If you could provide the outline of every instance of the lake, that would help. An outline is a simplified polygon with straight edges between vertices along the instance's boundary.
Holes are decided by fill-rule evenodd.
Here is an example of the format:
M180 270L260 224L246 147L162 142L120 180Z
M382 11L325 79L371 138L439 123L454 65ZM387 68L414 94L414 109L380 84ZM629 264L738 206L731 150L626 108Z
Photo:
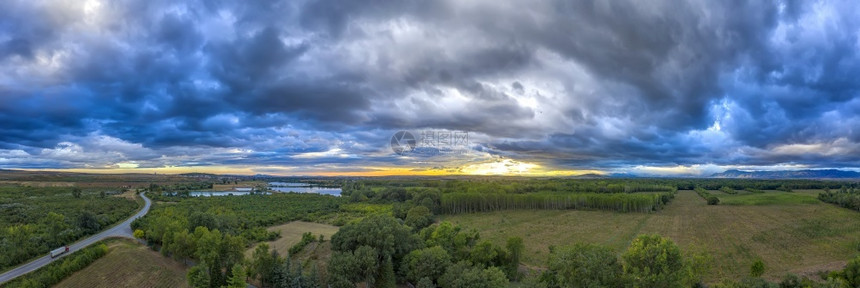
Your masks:
M269 182L269 189L280 192L312 193L320 194L324 195L341 196L342 188L331 187L327 187L313 186L309 184L305 183L285 182Z
M288 193L286 192L305 193L312 193L324 195L341 196L342 189L337 187L326 187L314 186L306 183L284 182L269 182L269 190L280 192ZM230 196L239 196L252 194L251 192L245 191L195 191L189 193L189 196L195 197ZM266 194L271 194L271 192L267 192Z
M193 197L197 197L201 196L205 197L220 196L237 196L248 195L252 193L250 192L236 191L197 191L195 192L190 192L189 195ZM265 194L269 194L271 193L267 193Z

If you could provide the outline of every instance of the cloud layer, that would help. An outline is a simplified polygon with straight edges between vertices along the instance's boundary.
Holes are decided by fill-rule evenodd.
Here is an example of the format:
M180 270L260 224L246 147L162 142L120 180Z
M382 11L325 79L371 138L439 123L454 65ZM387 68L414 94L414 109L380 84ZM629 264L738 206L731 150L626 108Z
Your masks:
M0 168L79 168L236 166L288 173L371 171L385 167L458 171L489 163L532 163L546 171L565 170L639 171L689 167L860 167L860 89L860 38L860 8L850 1L735 3L708 1L622 1L570 3L566 1L286 1L12 1L0 2L0 146ZM398 130L466 131L471 144L457 153L397 155L388 147L391 135Z

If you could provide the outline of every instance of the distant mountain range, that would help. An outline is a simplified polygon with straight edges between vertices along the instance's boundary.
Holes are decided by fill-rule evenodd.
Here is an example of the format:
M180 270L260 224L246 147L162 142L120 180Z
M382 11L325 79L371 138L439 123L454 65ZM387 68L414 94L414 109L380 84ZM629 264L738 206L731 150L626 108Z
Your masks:
M860 178L860 173L852 171L848 171L833 169L828 169L824 170L804 170L782 171L750 171L730 170L720 173L713 174L711 178L738 178L761 179L835 179Z

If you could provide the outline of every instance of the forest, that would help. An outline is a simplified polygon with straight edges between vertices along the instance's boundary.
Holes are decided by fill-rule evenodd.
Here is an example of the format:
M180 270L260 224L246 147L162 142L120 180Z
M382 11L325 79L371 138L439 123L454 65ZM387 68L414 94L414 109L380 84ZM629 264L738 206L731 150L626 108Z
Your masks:
M273 240L280 236L276 233L266 231L266 227L291 221L300 220L318 222L346 222L345 217L361 217L365 215L352 211L344 211L348 199L339 197L311 194L289 193L274 193L270 195L258 195L207 197L158 196L160 203L156 204L148 215L133 222L132 226L136 234L147 241L147 243L164 255L185 263L196 263L189 272L188 277L189 283L196 287L222 287L235 278L234 274L254 272L239 264L247 262L242 252L256 242Z
M13 280L4 284L4 287L49 287L58 283L75 272L82 269L108 253L108 247L102 242L98 242L59 260L51 263L35 272Z
M10 268L33 258L45 255L52 249L74 242L86 236L94 234L129 216L140 207L138 203L126 198L109 196L105 189L82 189L75 187L33 187L22 185L0 185L0 248L0 271Z
M132 228L144 230L146 241L158 245L180 230L193 233L196 227L204 227L212 231L216 230L232 235L240 235L249 241L260 241L273 238L278 236L265 231L264 227L296 220L323 222L332 221L337 217L345 215L337 215L341 205L345 203L345 199L339 197L292 193L278 193L271 195L256 195L213 197L162 197L157 199L175 201L156 204L147 216L132 222Z
M858 210L857 183L807 180L642 179L477 178L429 179L366 179L333 178L316 181L304 179L308 183L342 186L342 197L294 193L278 193L215 197L190 197L181 192L211 188L215 182L152 183L138 190L149 192L155 202L148 215L133 222L134 234L165 256L191 266L186 277L192 287L242 287L248 280L262 287L355 287L357 282L373 287L394 287L401 285L420 287L506 287L513 281L531 287L694 287L700 285L705 261L698 255L682 255L671 241L656 234L636 237L627 251L619 252L591 244L573 243L569 246L551 247L546 269L538 275L527 277L518 267L528 238L510 237L500 245L482 238L478 232L450 222L438 221L438 216L506 210L598 210L626 213L658 213L672 203L678 190L694 190L709 204L719 204L718 194L728 195L811 189L822 189L819 200ZM73 237L80 237L125 217L135 210L138 204L125 198L107 197L102 191L69 187L38 188L19 186L0 186L3 226L4 243L28 246L27 239L55 237L53 244L44 241L44 251L32 247L23 250L37 256ZM277 239L280 235L265 228L297 220L332 224L342 227L329 240L306 233L284 256L262 243L248 256L244 251L257 243ZM716 287L838 287L820 285L791 286L789 282L808 283L808 279L786 277L780 284L752 277L712 284ZM331 255L323 266L291 258L311 243L326 243L331 246ZM858 260L826 277L826 283L850 284ZM34 256L20 255L5 245L4 257L23 261ZM54 212L42 216L33 207L47 208ZM664 270L645 269L653 264ZM29 237L23 237L21 231L29 231Z

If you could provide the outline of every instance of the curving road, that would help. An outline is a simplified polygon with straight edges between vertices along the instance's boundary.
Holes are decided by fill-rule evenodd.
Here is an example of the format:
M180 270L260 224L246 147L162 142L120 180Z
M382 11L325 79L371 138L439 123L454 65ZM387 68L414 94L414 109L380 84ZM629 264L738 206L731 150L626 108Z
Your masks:
M69 245L69 252L63 254L53 259L48 255L42 257L8 271L0 275L0 284L1 284L20 276L36 270L52 262L101 240L112 237L118 237L133 238L133 232L130 225L132 221L145 215L149 211L151 204L151 200L142 193L140 195L145 202L144 207L134 215L119 224L97 234L79 241L73 244Z

